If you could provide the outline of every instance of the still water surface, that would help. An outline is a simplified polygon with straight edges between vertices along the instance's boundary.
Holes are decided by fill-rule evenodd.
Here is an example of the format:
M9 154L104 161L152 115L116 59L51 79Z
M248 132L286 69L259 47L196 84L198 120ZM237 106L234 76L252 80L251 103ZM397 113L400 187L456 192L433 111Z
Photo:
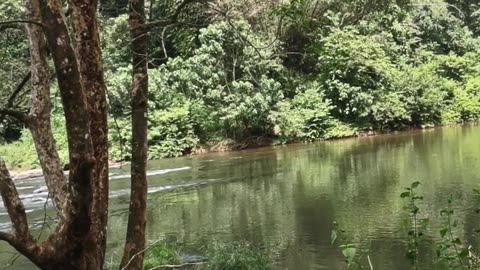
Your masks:
M161 239L174 240L182 243L193 253L213 239L224 241L246 240L271 248L275 262L275 269L346 269L340 250L330 245L330 234L333 221L337 221L360 250L369 250L374 269L412 269L405 257L406 239L404 203L398 195L415 180L422 183L419 190L425 198L421 205L421 216L430 218L430 230L422 245L421 269L441 269L435 262L435 241L442 219L438 213L446 206L449 195L453 195L460 238L476 248L480 248L480 236L474 233L480 226L480 216L474 211L480 206L479 201L472 193L472 189L480 187L480 127L470 126L411 132L393 135L266 148L235 152L162 160L150 163L147 235L150 241ZM111 198L108 247L110 259L118 258L124 236L127 219L129 180L121 175L128 174L128 168L114 171L111 182ZM31 202L31 226L38 226L44 214L41 202ZM42 182L28 181L19 186L27 196ZM20 258L11 269L36 269ZM0 208L0 221L6 226L8 219ZM10 255L3 253L0 258L2 264L6 263ZM4 243L0 243L0 251L11 251Z

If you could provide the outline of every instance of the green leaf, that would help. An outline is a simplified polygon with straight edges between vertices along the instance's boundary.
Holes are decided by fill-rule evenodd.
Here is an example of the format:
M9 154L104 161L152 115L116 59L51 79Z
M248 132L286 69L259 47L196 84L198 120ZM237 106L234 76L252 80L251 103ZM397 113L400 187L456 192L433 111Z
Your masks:
M452 241L452 243L457 245L461 245L461 240L458 238L456 238L456 239Z
M466 248L462 250L458 255L458 257L462 259L466 258L469 254L469 252L468 248Z
M332 246L335 242L337 238L337 234L335 230L332 230L331 233L331 244Z
M412 182L411 187L412 189L417 188L420 184L421 183L417 181L413 183Z
M440 230L440 234L443 239L444 237L448 231L448 229L446 228L444 228Z
M348 248L343 249L342 252L344 256L347 260L348 264L351 264L353 261L356 254L356 248L350 247L346 247Z
M427 218L423 219L421 221L421 228L425 230L427 227L429 223L429 219Z
M400 197L403 198L410 197L410 192L404 192L400 194Z

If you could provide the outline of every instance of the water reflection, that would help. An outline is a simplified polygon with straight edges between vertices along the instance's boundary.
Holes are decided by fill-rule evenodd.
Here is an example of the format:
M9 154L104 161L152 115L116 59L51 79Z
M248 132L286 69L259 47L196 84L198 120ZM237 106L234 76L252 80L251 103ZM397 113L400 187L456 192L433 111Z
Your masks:
M422 269L436 269L434 240L438 238L438 231L441 221L439 211L445 207L449 194L454 194L456 210L456 217L460 222L459 235L475 247L480 247L478 237L474 231L480 227L478 214L474 210L479 206L477 198L471 195L471 190L480 184L480 150L479 127L463 127L414 132L381 137L353 139L305 145L295 145L158 161L149 165L152 170L187 167L191 169L150 177L150 187L179 186L185 187L172 191L149 194L148 223L148 239L155 240L160 238L178 240L192 250L198 250L214 238L225 241L246 240L269 246L273 251L277 269L346 269L339 249L330 246L330 233L332 221L337 220L347 232L351 239L363 249L369 249L375 269L409 269L411 265L404 259L405 247L405 230L402 225L405 218L404 205L399 196L404 187L417 180L423 182L420 190L425 196L422 206L422 214L431 218L431 231L422 245ZM114 258L121 249L127 219L128 197L119 197L111 201L109 232L109 256ZM128 189L128 180L117 180L111 184L114 191ZM204 183L199 186L191 183Z

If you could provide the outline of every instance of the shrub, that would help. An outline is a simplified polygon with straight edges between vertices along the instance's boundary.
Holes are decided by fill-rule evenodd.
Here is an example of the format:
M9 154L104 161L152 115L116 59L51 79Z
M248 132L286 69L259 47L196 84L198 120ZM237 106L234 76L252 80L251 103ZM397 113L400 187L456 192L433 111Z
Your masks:
M149 159L156 159L166 157L176 157L187 153L198 144L198 138L194 132L193 123L190 114L189 106L188 104L182 107L175 107L165 110L160 110L154 111L150 114L149 129Z
M329 139L345 138L350 137L357 136L358 132L357 128L353 127L349 124L336 120L331 120L330 122L330 126L326 131L324 138L328 140Z
M209 246L207 251L208 257L207 269L212 270L267 270L272 269L271 262L265 251L260 248L244 242L236 242L228 245L219 242L215 242Z
M178 254L179 250L176 246L169 244L158 244L152 248L147 251L144 258L144 269L152 269L159 266L164 265L175 265L180 263L178 259Z
M457 84L456 82L442 77L435 73L438 63L434 62L428 62L417 66L406 66L402 67L400 76L398 76L395 82L395 86L398 94L401 98L400 100L406 110L406 114L403 120L403 124L410 126L433 125L440 124L442 112L451 101L452 97L452 93Z
M131 120L127 118L117 118L109 117L109 149L110 159L117 161L126 160L130 160L131 148L131 133L132 129L131 124Z
M209 115L209 121L202 120L197 127L202 138L221 133L227 137L243 139L249 136L267 133L274 127L269 121L269 116L283 96L281 84L275 79L281 75L282 69L279 57L274 55L275 45L266 47L267 41L259 36L254 35L248 24L242 21L233 22L233 26L226 22L218 23L201 30L199 37L200 47L188 58L178 57L169 61L166 65L162 66L161 71L164 76L163 87L167 88L170 92L182 95L193 103L201 104L203 115ZM262 46L268 49L255 49ZM255 48L245 43L252 43ZM198 111L199 105L194 109Z
M315 82L311 83L307 83L297 88L298 94L291 100L287 100L280 103L278 112L272 114L272 118L276 125L276 133L285 141L293 140L311 141L321 139L329 125L331 107L329 101L325 97L320 85Z
M454 100L453 107L454 111L458 113L460 120L464 122L470 121L474 121L480 119L480 79L477 77L468 77L464 85L459 87L455 88L454 93Z
M5 144L0 146L0 155L6 162L9 167L14 169L25 170L37 168L39 167L38 158L36 154L34 145L32 137L29 130L24 129L22 132L22 136L20 140L10 144Z
M0 156L5 160L9 167L13 169L24 170L39 168L40 165L31 133L28 129L23 129L22 131L20 140L13 142L14 143L0 145ZM53 115L51 120L52 122L52 129L57 149L62 165L65 165L68 160L68 148L66 135L64 126L65 122L63 116Z
M333 106L332 115L337 119L348 122L368 122L371 115L371 106L377 102L383 93L392 90L392 78L396 70L384 50L384 45L374 38L362 35L355 28L348 28L346 29L334 29L331 34L325 37L320 36L318 42L318 67L320 71L320 78L324 83L325 95L331 102Z

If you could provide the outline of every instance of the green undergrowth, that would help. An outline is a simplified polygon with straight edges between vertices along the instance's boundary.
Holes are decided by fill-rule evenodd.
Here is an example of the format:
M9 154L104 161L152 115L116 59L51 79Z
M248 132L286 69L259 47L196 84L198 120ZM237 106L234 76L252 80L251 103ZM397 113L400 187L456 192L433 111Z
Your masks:
M273 269L271 260L266 250L246 242L240 242L226 243L213 240L210 244L204 247L205 253L198 255L189 255L179 244L165 243L158 243L148 248L145 253L144 262L144 270L155 269L176 269L219 270L268 270ZM118 260L113 257L105 267L110 270L118 269Z

